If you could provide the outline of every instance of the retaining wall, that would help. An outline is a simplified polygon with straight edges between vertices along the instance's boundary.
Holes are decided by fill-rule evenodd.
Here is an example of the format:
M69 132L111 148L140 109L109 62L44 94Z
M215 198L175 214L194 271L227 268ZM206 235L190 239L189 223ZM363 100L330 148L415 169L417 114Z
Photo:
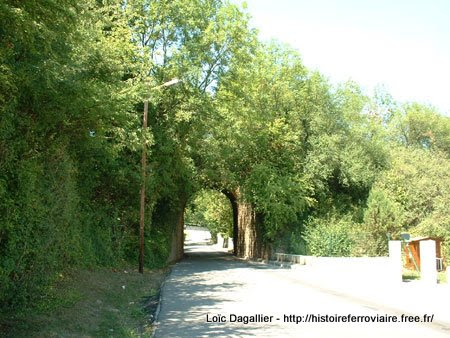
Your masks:
M361 280L376 280L383 279L387 274L390 264L389 257L321 257L298 255L285 255L285 257L276 254L276 261L281 264L285 263L292 264L291 269L297 269L300 271L304 271L305 269L328 278L344 280L346 279Z

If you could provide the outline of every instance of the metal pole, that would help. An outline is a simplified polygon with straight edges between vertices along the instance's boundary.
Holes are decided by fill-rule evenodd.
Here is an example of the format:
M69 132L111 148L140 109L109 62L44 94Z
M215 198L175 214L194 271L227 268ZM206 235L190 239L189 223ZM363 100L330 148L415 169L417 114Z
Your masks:
M147 128L148 105L149 103L147 99L144 102L143 127L142 156L141 160L142 168L141 178L142 178L141 186L140 199L140 237L139 260L139 272L143 274L144 264L144 235L145 213L145 205L146 171L146 144L144 136Z

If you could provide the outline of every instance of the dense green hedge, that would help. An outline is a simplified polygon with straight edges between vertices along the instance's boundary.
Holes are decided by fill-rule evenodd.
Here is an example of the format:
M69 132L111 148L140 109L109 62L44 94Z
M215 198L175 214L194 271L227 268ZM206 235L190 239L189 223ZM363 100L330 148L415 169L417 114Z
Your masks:
M2 186L1 211L3 216L0 229L1 240L0 253L0 298L3 309L28 304L39 299L46 294L48 287L60 272L75 266L114 266L126 260L137 264L138 241L137 230L138 217L132 223L125 224L121 222L116 206L105 201L85 198L78 187L83 184L75 162L70 157L65 146L53 145L46 151L28 158L21 159L13 165L15 169L3 182L8 182L8 186ZM147 234L147 266L160 266L164 264L168 255L170 242L168 234L156 228ZM134 216L138 216L138 193L128 202Z

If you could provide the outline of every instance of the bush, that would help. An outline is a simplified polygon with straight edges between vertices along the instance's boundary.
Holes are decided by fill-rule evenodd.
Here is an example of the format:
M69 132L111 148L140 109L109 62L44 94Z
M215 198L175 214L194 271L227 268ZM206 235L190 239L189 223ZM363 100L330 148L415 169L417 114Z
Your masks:
M5 207L5 217L0 225L0 280L0 297L4 306L15 306L31 302L42 293L59 270L77 263L81 256L80 240L81 225L79 221L79 198L76 188L76 171L73 163L62 146L49 148L49 152L19 161L15 174L9 176L9 185L5 189L0 208Z
M398 238L402 229L401 225L402 213L402 209L400 205L390 198L390 196L376 187L374 187L370 193L368 200L368 206L364 215L365 229L368 235L368 240L371 244L367 248L367 254L374 256L388 254L388 237L393 238Z
M306 225L305 238L308 248L308 253L315 256L351 256L353 249L354 251L355 242L353 238L352 232L355 228L355 224L348 217L338 218L335 215L327 218L318 218L310 220Z
M450 163L445 153L424 149L410 148L393 149L392 154L392 161L391 168L381 174L370 192L367 209L365 213L364 220L368 232L372 235L372 239L375 243L376 254L387 254L386 235L394 239L398 239L401 232L407 232L414 236L432 236L441 237L448 243L450 239L450 214L448 204L450 197ZM448 254L448 244L444 244L444 250Z

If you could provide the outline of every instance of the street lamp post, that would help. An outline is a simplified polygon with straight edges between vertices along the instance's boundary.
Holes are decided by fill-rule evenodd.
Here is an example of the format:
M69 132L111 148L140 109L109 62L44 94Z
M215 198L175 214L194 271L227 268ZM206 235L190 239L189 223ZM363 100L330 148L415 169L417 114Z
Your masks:
M139 252L139 272L143 274L144 264L144 235L145 213L145 205L146 183L146 177L147 155L147 148L146 143L143 137L142 142L141 175L140 203L140 229ZM148 107L149 103L148 97L144 101L143 124L143 136L147 128ZM176 84L180 82L180 80L176 78L171 80L151 89L152 90L163 87L168 87Z

